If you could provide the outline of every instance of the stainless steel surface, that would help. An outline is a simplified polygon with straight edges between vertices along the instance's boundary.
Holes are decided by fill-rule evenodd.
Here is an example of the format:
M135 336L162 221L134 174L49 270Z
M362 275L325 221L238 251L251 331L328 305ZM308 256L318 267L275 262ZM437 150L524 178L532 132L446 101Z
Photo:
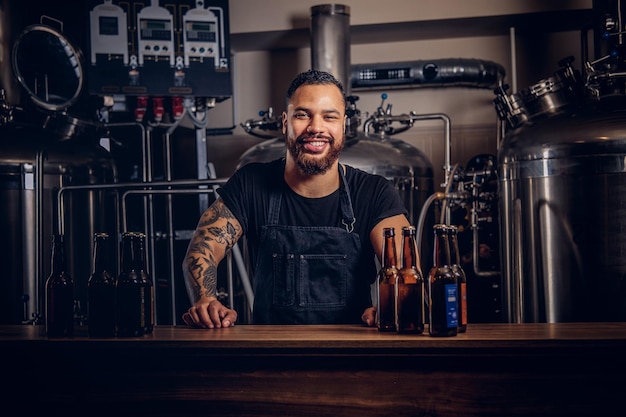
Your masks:
M509 321L532 322L597 321L626 320L626 258L622 255L626 249L626 115L626 99L607 100L601 107L591 103L581 112L559 114L508 134L499 153L500 206L504 244L503 262Z
M351 61L350 52L350 6L335 4L325 4L311 7L311 56L313 69L326 71L332 73L343 85L347 95L350 95L350 65Z
M507 122L508 128L498 153L498 162L501 251L505 308L508 322L626 321L626 133L626 59L619 54L624 48L620 28L612 23L622 20L625 1L594 1L596 60L584 64L587 74L584 80L571 68L571 60L565 60L554 77L542 81L512 96L505 96L503 87L494 103L501 119Z
M109 155L91 141L83 140L58 142L58 137L51 136L37 128L19 128L8 126L2 128L0 146L0 198L3 203L2 228L3 232L1 241L2 251L8 255L3 261L8 271L3 293L5 304L12 307L2 318L11 322L36 319L42 312L43 283L49 272L51 236L57 228L56 190L66 185L112 182L115 176L115 168ZM93 233L102 230L108 214L102 212L103 208L111 210L111 206L106 206L107 197L103 192L85 191L68 200L66 207L68 217L74 225L66 236L69 257L75 261L70 272L77 282L80 292L82 279L90 274L91 248L86 242L92 242ZM18 306L20 297L24 297L24 306ZM19 317L14 316L16 311L23 312Z

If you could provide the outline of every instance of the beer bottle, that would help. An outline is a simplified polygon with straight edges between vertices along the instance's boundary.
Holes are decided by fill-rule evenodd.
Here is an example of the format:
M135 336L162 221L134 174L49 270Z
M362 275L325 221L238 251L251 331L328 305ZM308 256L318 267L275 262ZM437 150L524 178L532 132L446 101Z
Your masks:
M450 225L448 231L450 237L451 265L452 270L457 280L458 290L458 305L459 303L458 312L459 312L458 333L464 333L467 329L467 295L466 284L467 282L465 273L461 266L460 259L460 255L458 241L458 229L456 226Z
M394 299L395 295L395 286L398 276L398 270L396 264L395 228L383 228L382 264L378 274L377 293L377 329L382 332L395 331L395 303Z
M154 286L151 278L147 271L145 244L145 234L141 233L136 233L136 245L133 247L135 252L133 256L137 263L137 269L138 279L142 286L141 299L143 313L141 322L142 322L143 333L148 334L152 333L154 325Z
M105 233L95 233L94 238L93 269L88 281L88 331L89 337L114 337L116 328L115 317L115 280L109 271L108 264L108 253L109 235Z
M434 245L434 264L429 273L429 334L432 336L453 336L457 335L458 329L458 308L457 293L458 289L456 279L450 267L450 253L447 230L447 226L437 223L434 227L435 240Z
M46 281L46 330L47 336L51 338L68 337L73 337L74 331L74 283L66 268L66 262L64 240L64 236L59 234L54 234L52 242L51 272Z
M140 336L144 334L144 322L145 312L143 304L143 295L145 288L142 284L140 275L137 269L138 264L135 258L135 248L138 244L137 235L133 232L125 232L122 236L121 267L116 283L116 317L117 335L120 337L129 337Z
M395 314L396 320L396 331L399 333L412 333L421 334L424 329L423 308L424 298L424 284L423 277L417 266L419 262L416 245L416 229L412 226L402 227L402 233L403 243L401 249L401 264L395 289L396 293L396 310Z

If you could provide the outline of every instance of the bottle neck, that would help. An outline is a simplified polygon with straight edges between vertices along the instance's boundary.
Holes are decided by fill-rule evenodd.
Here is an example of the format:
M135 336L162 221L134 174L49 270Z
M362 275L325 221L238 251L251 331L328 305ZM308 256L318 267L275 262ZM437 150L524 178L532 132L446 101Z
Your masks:
M434 254L434 263L436 267L449 266L450 262L450 250L447 233L443 230L437 230L436 232Z
M455 265L460 265L460 255L459 251L457 233L453 232L451 233L450 234L450 245L451 259L452 263L457 264Z
M396 267L396 251L394 235L386 235L383 242L383 267Z
M401 267L405 269L412 268L416 268L416 260L417 254L415 240L415 236L412 234L405 234L403 237L402 255L401 253L402 264Z
M66 265L65 252L64 241L63 237L59 235L55 235L53 238L53 242L51 264L51 270L53 274L58 274L66 270Z
M134 266L137 271L146 271L146 262L144 241L144 237L141 235L137 235L134 242L133 251Z
M121 268L122 272L130 272L135 269L134 254L135 238L131 235L123 235L122 242L121 264Z
M95 242L94 248L93 269L93 273L101 272L107 270L108 253L107 252L107 239L103 237L96 237Z

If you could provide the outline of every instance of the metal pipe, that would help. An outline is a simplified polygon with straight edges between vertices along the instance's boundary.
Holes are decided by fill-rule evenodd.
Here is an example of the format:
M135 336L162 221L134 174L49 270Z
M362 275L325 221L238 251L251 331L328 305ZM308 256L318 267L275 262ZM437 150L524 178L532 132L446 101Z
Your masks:
M350 77L351 73L350 66L350 7L345 5L331 4L324 4L311 7L311 60L313 69L330 72L342 83L347 96L350 96Z
M168 248L168 265L171 291L170 294L170 300L172 308L172 312L176 312L176 297L175 272L174 267L175 263L174 258L174 238L173 215L173 208L172 195L167 193L167 199L166 212L168 236L167 240ZM165 166L165 171L166 181L169 182L172 180L172 175L171 168L172 164L171 147L171 133L174 128L172 128L164 135L165 157L166 161ZM174 323L176 318L172 317Z
M44 279L43 274L44 269L43 264L43 257L44 249L43 236L44 210L43 206L44 198L44 155L43 151L38 151L36 155L35 181L35 195L36 199L35 210L35 215L36 219L35 226L35 233L37 244L37 250L35 255L36 261L36 273L33 279L38 282L37 291L34 295L37 303L38 301L37 309L34 316L42 317L45 313L45 304L41 305L42 293L45 298L44 283L38 281Z
M431 204L436 200L440 200L445 198L445 193L441 192L435 192L428 197L423 206L420 212L416 229L417 248L421 248L421 246L423 231L426 216Z

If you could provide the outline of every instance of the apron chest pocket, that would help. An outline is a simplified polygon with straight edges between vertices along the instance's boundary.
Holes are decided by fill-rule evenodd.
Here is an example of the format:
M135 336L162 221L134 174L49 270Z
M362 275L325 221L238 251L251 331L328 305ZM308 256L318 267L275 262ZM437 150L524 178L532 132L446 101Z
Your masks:
M273 254L273 303L275 307L290 307L298 309L321 310L332 308L341 308L346 306L348 286L347 282L348 278L347 258L345 254L309 254L297 255L291 254L285 255Z

